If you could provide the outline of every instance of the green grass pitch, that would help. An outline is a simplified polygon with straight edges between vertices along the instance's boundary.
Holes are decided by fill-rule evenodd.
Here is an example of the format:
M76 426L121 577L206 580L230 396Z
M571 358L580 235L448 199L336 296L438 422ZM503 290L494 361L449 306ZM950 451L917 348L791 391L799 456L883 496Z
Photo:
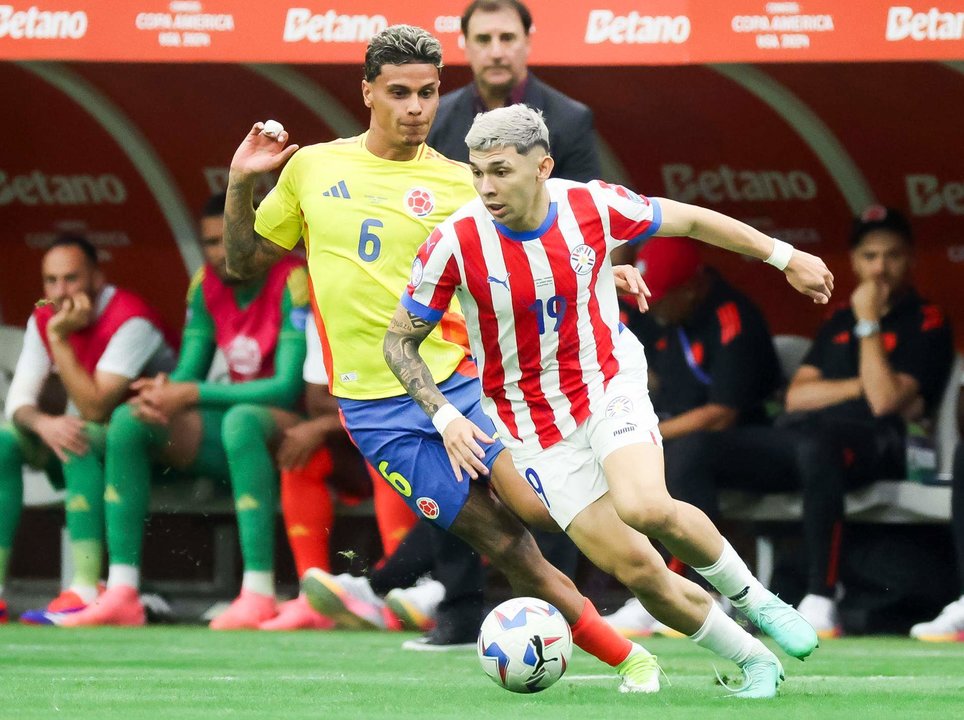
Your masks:
M358 719L453 718L620 720L632 718L715 720L719 718L787 718L868 720L964 717L964 644L932 645L896 638L846 639L828 642L806 663L782 657L788 676L778 699L770 701L736 701L715 684L714 664L724 673L735 675L731 668L686 640L651 639L644 642L659 658L668 678L657 696L619 695L613 671L577 649L567 675L553 687L539 695L515 695L499 689L481 671L474 651L419 653L400 650L404 634L328 632L272 634L261 632L217 633L194 627L74 630L9 626L0 628L0 719L200 718Z

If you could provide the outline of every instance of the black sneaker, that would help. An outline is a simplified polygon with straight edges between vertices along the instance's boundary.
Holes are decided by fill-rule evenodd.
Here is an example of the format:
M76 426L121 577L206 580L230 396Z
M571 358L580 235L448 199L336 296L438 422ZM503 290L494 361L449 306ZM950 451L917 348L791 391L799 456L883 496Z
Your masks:
M406 650L437 652L472 649L476 648L477 642L475 630L468 633L464 632L456 632L450 628L442 629L437 628L420 637L403 642L402 648Z

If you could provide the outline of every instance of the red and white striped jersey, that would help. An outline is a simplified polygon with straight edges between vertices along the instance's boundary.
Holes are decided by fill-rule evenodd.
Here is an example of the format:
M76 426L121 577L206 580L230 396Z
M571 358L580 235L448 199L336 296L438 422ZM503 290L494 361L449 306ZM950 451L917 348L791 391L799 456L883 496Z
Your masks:
M515 232L497 223L477 197L435 228L413 263L412 278L402 302L409 311L429 321L439 321L454 294L458 297L467 321L471 347L478 362L483 390L483 405L508 446L540 444L545 449L568 436L597 409L607 383L621 367L616 340L621 327L609 251L621 243L649 237L658 230L662 218L658 202L597 180L587 184L552 178L546 182L551 208L542 226L530 232Z

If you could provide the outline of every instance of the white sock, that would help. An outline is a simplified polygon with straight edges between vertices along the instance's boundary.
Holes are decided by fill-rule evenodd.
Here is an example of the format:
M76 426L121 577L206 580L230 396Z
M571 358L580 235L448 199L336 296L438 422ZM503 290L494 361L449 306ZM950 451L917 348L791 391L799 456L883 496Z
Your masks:
M98 588L95 586L85 584L73 583L68 589L76 594L85 604L89 604L97 598L98 592Z
M730 598L734 605L738 607L745 607L758 599L767 592L760 582L755 578L747 566L725 538L722 552L719 558L712 565L702 568L693 568L724 596Z
M273 597L275 593L274 575L273 571L245 571L243 574L242 589L259 594Z
M135 590L139 588L140 570L138 566L119 564L112 564L109 566L107 586L108 589L119 586L125 586L134 588Z
M761 642L753 637L730 618L713 602L710 612L700 629L690 637L696 644L722 657L733 661L741 666L751 657L761 652L765 653L769 652Z

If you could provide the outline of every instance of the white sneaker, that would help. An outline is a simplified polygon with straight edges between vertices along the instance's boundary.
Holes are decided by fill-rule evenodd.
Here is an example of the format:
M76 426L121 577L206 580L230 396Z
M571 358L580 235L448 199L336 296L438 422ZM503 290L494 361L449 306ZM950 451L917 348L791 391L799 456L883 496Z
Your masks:
M648 636L652 634L657 623L656 619L645 609L637 598L632 597L617 611L603 618L619 633L624 636Z
M338 626L354 629L386 629L385 602L374 593L367 578L343 574L333 576L319 568L312 568L307 571L302 579L302 589L310 606L316 611L332 619Z
M910 629L910 637L923 641L934 642L964 642L964 595L957 600L947 605L934 620L916 624Z
M385 597L385 603L388 607L402 622L405 629L426 632L434 626L438 606L444 597L445 591L444 587L441 583L426 576L422 578L413 586L409 588L396 588L390 591Z
M808 594L802 599L797 608L798 613L813 627L819 639L830 639L842 636L842 629L836 601L820 595Z

